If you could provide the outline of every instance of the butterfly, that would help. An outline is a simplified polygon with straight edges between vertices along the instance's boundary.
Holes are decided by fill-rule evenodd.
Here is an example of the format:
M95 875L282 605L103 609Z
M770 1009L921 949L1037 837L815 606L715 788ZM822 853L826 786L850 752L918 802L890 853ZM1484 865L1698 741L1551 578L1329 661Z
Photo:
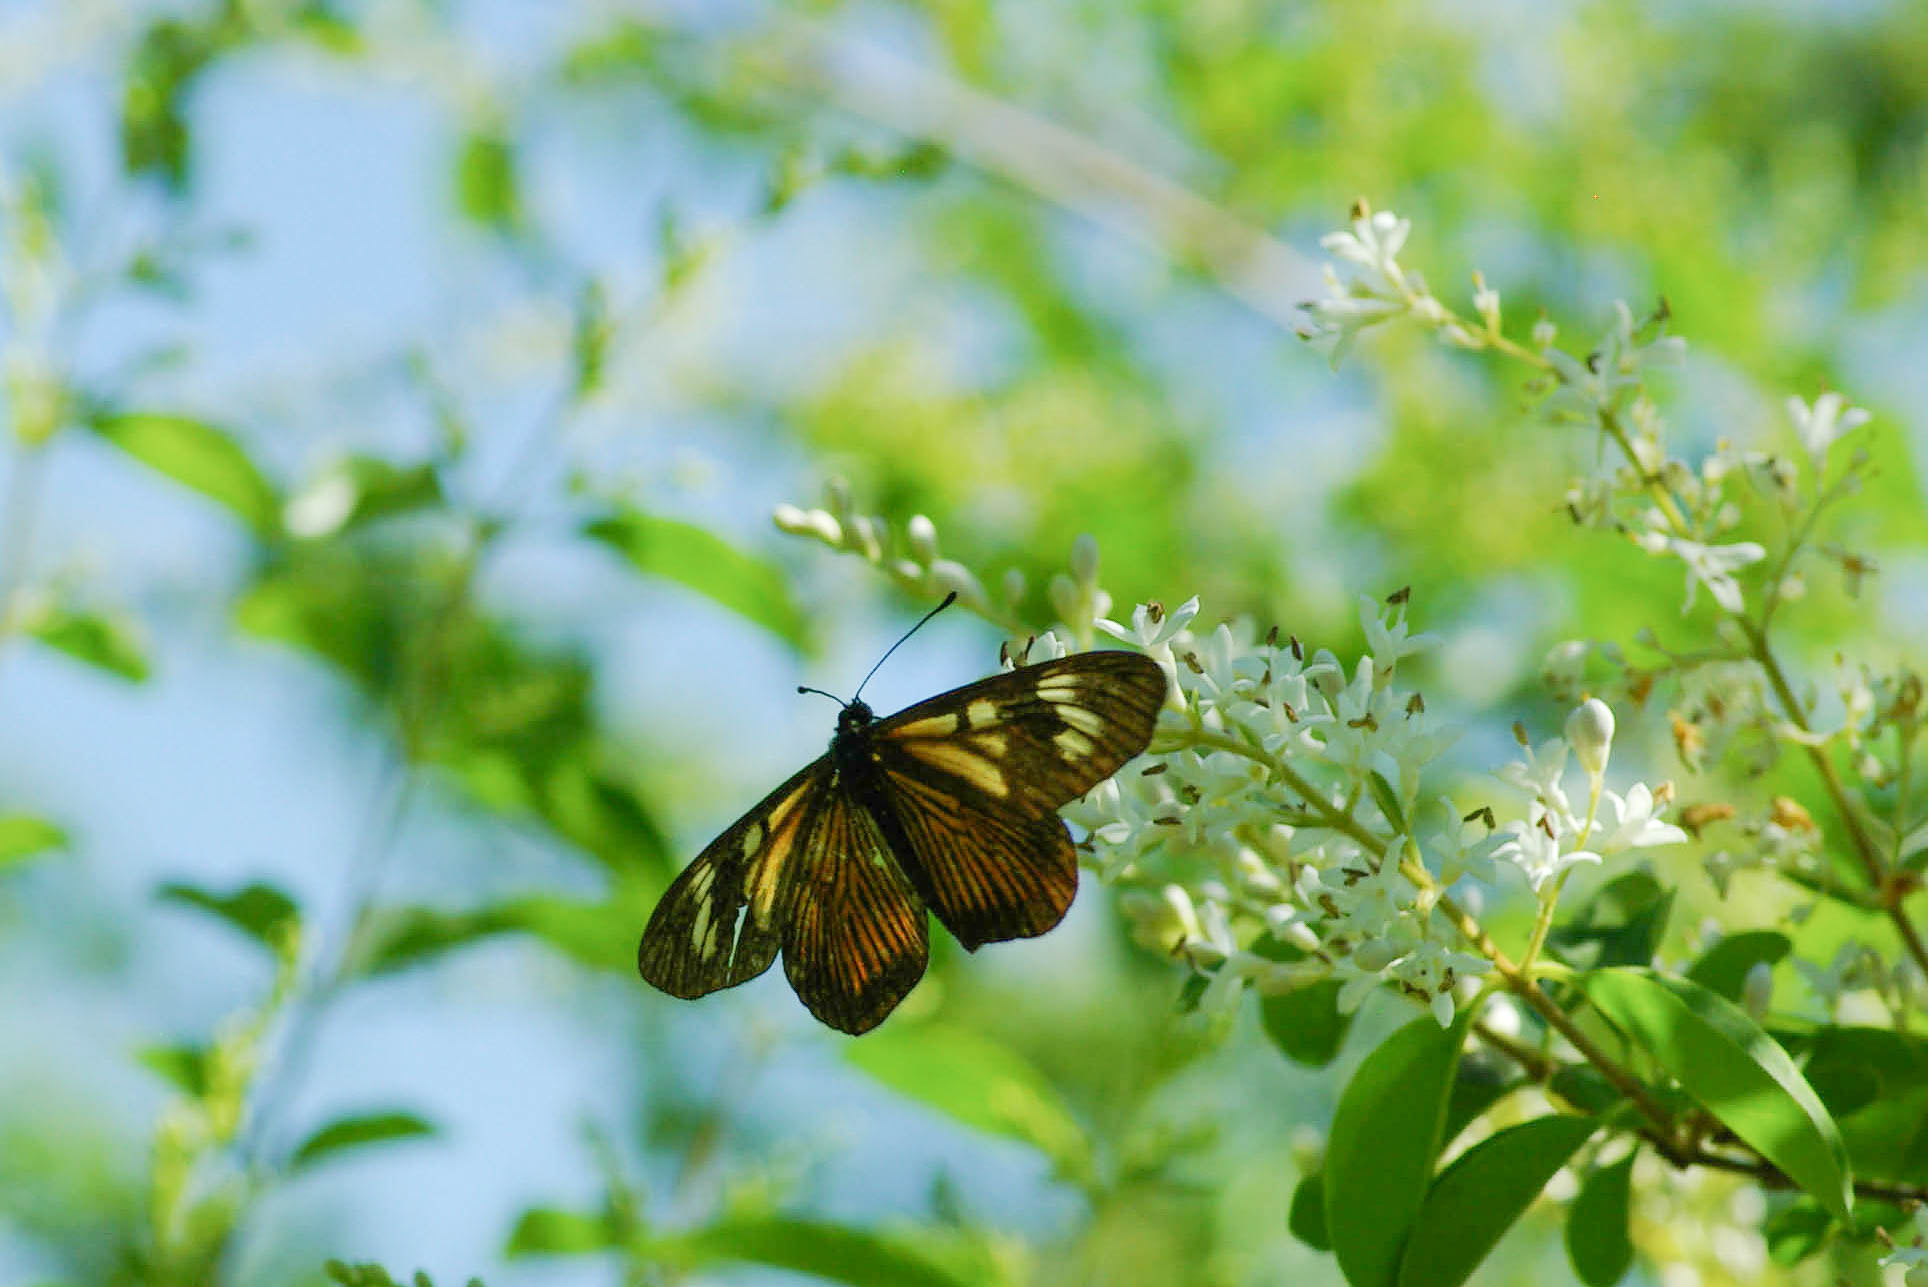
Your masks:
M965 948L1042 934L1060 922L1073 900L1078 880L1074 843L1056 811L1109 777L1148 746L1169 682L1158 664L1139 654L1105 650L1019 667L938 695L881 720L857 697L844 704L828 752L795 774L708 845L671 884L649 919L637 952L641 976L658 989L686 1000L743 983L767 970L779 954L797 998L824 1024L855 1036L878 1025L922 977L929 954L927 907Z

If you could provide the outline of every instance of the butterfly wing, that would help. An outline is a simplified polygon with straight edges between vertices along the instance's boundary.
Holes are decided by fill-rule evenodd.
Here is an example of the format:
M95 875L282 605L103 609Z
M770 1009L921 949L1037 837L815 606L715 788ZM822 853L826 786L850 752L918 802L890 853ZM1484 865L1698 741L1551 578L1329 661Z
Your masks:
M912 879L949 930L970 950L986 942L1039 935L1059 922L1076 894L1076 852L1056 811L1117 771L1147 746L1168 690L1160 666L1139 654L1108 651L1082 654L1003 673L917 704L879 723L872 738L881 772L915 859Z
M928 925L924 905L910 879L895 858L878 819L850 793L833 789L824 793L823 807L812 816L813 829L803 839L796 862L794 895L783 930L782 944L785 972L798 997L820 1021L849 1034L862 1034L883 1020L924 974L928 957Z
M824 756L801 770L715 839L677 876L656 906L639 944L638 960L641 977L664 992L687 999L746 982L769 968L779 951L795 866L833 793L829 760Z

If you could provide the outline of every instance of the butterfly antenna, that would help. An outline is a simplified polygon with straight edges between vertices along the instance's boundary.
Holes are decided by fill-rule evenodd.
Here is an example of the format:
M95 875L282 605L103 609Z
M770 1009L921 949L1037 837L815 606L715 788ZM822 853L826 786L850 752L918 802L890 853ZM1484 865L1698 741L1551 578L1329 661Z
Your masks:
M797 687L798 694L816 694L828 697L840 705L844 705L843 699L824 690L801 685Z
M853 704L860 697L862 689L877 672L892 653L941 611L949 607L957 598L957 591L951 591L941 603L931 610L903 635L879 660L865 677L852 699Z

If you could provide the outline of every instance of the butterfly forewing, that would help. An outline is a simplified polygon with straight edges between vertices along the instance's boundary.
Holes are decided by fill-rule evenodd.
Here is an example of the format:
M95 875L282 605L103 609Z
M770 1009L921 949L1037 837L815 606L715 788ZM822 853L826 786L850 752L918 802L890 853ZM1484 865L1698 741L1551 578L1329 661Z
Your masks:
M878 723L874 737L887 769L930 782L992 812L1015 812L1026 817L1044 817L1084 794L1146 748L1168 689L1164 671L1148 658L1132 653L1107 651L1076 655L1007 672L922 702Z
M644 980L672 995L687 999L748 981L771 966L781 944L786 895L797 854L831 796L828 757L818 759L787 781L703 850L672 883L654 910L639 946L639 968Z
M786 975L799 998L819 1020L846 1033L861 1034L878 1024L920 980L928 959L928 926L924 906L893 853L875 816L848 793L831 792L812 821L815 829L805 838L793 875L794 888L782 945Z

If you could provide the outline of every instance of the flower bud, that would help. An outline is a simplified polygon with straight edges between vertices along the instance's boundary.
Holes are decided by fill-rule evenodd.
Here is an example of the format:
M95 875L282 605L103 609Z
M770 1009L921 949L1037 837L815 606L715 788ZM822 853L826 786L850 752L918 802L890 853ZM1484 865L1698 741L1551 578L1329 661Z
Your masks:
M1077 537L1072 548L1070 559L1070 568L1077 581L1088 585L1096 581L1099 562L1099 550L1095 538L1087 532Z
M1758 1021L1763 1020L1768 1011L1772 996L1773 985L1771 964L1763 959L1754 963L1745 974L1741 999L1743 1007L1750 1016Z
M1615 721L1611 709L1597 698L1588 698L1570 714L1565 724L1565 737L1587 774L1597 781L1603 774L1608 760L1615 728Z
M906 530L907 543L912 556L920 564L929 565L937 556L937 537L934 523L926 515L918 514L909 519Z

